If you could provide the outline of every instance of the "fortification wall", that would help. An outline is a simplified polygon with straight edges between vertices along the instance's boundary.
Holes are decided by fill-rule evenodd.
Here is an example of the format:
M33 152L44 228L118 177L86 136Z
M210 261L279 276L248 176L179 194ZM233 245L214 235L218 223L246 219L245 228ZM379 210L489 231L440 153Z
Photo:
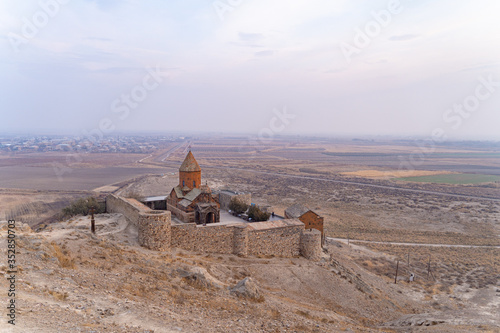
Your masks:
M140 245L152 250L163 251L168 251L171 247L171 216L169 211L152 211L150 212L140 212L138 222L138 240Z
M184 212L176 207L172 205L167 203L167 209L170 211L180 220L187 223L192 222L194 222L195 218L195 214L194 212L188 213Z
M242 256L247 256L248 254L248 230L246 226L247 225L242 224L240 225L235 225L233 228L233 252L231 253Z
M130 198L124 198L111 194L106 197L106 211L109 213L121 213L124 217L138 227L139 215L140 212L149 212L153 210L134 199Z
M212 225L208 224L205 226L193 224L173 225L171 227L171 241L172 247L176 247L188 250L195 251L208 252L226 254L232 254L234 247L234 227L230 225Z
M171 246L193 251L227 254L235 254L244 256L251 255L269 255L285 257L292 257L300 255L301 251L301 235L304 230L303 223L286 226L273 227L265 229L254 229L243 223L228 225L207 225L205 226L192 224L176 225L171 225Z
M171 214L167 211L155 211L136 200L131 198L124 198L111 194L106 197L106 211L109 213L121 213L124 217L138 228L138 240L140 245L153 250L166 251L170 249L171 239L171 233L170 229L171 221Z
M322 239L322 235L320 231L315 229L309 230L303 230L301 235L300 248L301 255L308 259L314 260L316 261L320 259L322 251L321 247Z
M298 220L292 219L252 223L238 223L227 225L217 225L209 224L205 226L192 223L175 225L171 225L171 213L167 211L154 211L143 205L135 199L122 198L112 194L106 198L106 210L111 213L121 213L139 229L139 245L158 251L167 251L173 247L194 251L227 254L235 254L244 256L251 255L268 255L286 257L293 257L301 254L305 257L315 260L319 259L321 255L321 232L315 229L308 231L304 229L304 224Z
M304 229L303 224L301 225L296 225L283 227L279 227L260 230L248 230L248 255L271 255L283 257L292 257L300 255L300 242L301 234Z

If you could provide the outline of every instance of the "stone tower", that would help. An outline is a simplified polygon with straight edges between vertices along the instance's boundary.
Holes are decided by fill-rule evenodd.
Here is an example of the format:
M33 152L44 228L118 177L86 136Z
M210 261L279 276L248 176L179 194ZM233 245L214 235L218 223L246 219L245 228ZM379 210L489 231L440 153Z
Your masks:
M195 188L199 188L201 184L201 169L199 165L195 159L191 151L190 150L185 159L179 169L179 186L183 191L187 190L191 190Z

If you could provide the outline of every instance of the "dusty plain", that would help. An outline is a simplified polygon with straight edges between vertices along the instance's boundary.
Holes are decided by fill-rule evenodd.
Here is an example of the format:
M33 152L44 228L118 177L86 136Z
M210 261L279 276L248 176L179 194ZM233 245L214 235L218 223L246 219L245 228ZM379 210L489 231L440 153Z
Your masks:
M447 184L401 180L406 177L444 175L500 175L500 144L471 142L448 143L437 145L400 140L344 140L293 138L265 140L221 136L189 139L161 149L152 154L90 154L74 164L65 155L21 154L0 157L0 219L15 218L30 225L37 233L26 230L21 238L21 312L19 320L25 331L53 332L58 323L49 319L58 317L65 327L77 326L76 332L202 332L310 332L369 331L496 332L500 330L500 183L496 181L461 184ZM167 194L177 179L176 171L190 146L203 170L202 178L213 188L228 188L252 193L253 203L270 205L277 214L297 202L304 203L324 217L328 240L323 260L316 264L301 258L247 258L176 250L171 254L162 254L140 248L135 241L135 231L119 216L104 214L98 217L98 234L92 237L86 229L89 217L76 217L67 221L53 220L60 209L75 198L90 195L103 197L109 192L147 196ZM229 294L227 288L248 275L256 280L264 297L258 302L241 299ZM184 277L183 271L195 271L200 268L206 269L206 279L217 282L199 285ZM68 168L60 182L54 169L54 161ZM417 275L414 283L407 282L410 271ZM394 279L398 261L399 279L396 285ZM411 170L404 162L415 161ZM34 171L15 171L21 166ZM25 172L15 179L15 172Z

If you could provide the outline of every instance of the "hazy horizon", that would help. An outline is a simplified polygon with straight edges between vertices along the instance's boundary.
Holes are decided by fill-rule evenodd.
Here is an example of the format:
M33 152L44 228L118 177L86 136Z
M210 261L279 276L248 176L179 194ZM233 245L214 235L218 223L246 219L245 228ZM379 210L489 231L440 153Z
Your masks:
M498 13L500 3L490 0L474 3L463 3L449 0L427 1L314 1L191 1L147 2L114 0L73 2L67 0L17 1L9 0L0 3L1 132L6 133L24 132L33 134L52 132L81 136L97 132L107 135L142 132L169 133L210 133L270 136L287 135L342 137L380 137L413 138L436 140L499 140L500 106L500 45Z

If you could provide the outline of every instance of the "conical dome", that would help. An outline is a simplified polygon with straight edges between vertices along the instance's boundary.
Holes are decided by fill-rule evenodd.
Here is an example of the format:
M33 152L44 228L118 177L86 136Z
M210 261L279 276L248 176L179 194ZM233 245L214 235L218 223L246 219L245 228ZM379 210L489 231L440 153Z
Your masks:
M201 172L201 169L199 165L190 150L186 157L179 169L180 172Z

